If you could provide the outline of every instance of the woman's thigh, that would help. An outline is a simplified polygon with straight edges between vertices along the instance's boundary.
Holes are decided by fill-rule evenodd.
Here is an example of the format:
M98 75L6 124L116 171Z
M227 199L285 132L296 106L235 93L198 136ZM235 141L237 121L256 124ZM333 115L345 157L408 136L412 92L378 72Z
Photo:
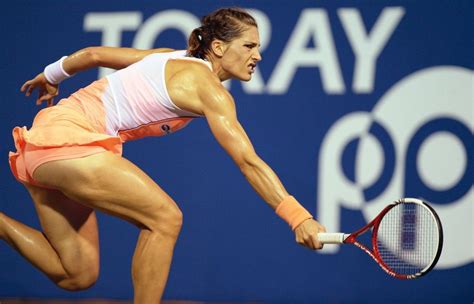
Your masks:
M163 223L170 224L169 218L180 219L181 213L175 202L145 173L131 162L110 152L104 152L81 158L53 161L45 163L38 167L33 174L33 178L39 183L59 190L69 197L90 207L127 220L137 225L154 230L156 224Z

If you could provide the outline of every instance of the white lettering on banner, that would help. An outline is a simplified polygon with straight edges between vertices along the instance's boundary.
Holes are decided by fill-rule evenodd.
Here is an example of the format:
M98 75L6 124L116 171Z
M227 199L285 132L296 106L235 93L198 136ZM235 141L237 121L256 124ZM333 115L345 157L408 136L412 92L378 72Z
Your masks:
M442 269L462 266L474 261L473 241L474 237L473 225L474 211L472 202L474 201L473 176L468 174L474 160L468 156L468 149L472 149L472 133L474 129L474 122L472 118L472 86L474 74L471 70L459 67L444 66L425 69L405 77L391 88L378 102L371 113L365 112L354 112L342 117L330 128L322 142L319 159L317 217L326 227L328 231L341 231L341 210L345 208L362 211L364 217L368 222L388 203L405 195L413 185L413 176L419 176L415 190L425 189L423 198L432 203L443 223L444 239L443 253L436 267ZM343 172L342 155L355 139L360 139L355 154L354 181ZM375 123L382 127L389 137L383 140L393 142L393 153L381 149L380 140L373 136L371 129ZM380 179L390 162L394 163L393 172L388 175L387 183L381 186L367 198L366 190L377 183L376 176ZM326 246L322 253L336 253L338 246ZM446 200L439 204L442 194Z
M168 29L172 28L182 32L185 41L187 42L187 38L192 31L194 29L200 26L199 19L192 14L188 12L180 10L168 10L154 14L143 24L138 31L133 42L133 47L141 49L150 49L154 47L155 40L160 33Z
M320 68L323 87L326 93L331 94L341 94L345 92L345 88L327 14L325 10L319 9L304 9L276 66L270 78L268 85L268 93L273 94L282 94L286 93L298 68L303 67L316 67ZM311 37L316 47L310 48L306 47Z
M373 91L375 75L375 71L377 59L402 18L404 14L404 8L400 7L390 7L383 10L372 29L371 33L367 33L364 28L364 24L359 11L353 8L338 9L338 14L353 51L356 57L354 72L354 78L352 88L355 93L369 93Z
M121 45L122 32L128 30L128 31L135 30L138 28L142 21L142 14L139 12L99 13L86 13L84 20L84 30L88 32L97 31L102 32L102 39L101 43L103 46L120 47ZM99 78L100 78L114 71L111 69L103 68L99 68Z

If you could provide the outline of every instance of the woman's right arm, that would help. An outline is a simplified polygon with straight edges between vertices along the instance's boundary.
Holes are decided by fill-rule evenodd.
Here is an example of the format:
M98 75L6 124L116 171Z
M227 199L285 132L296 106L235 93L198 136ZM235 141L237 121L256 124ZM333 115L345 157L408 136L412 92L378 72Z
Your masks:
M121 69L141 60L146 56L153 53L169 52L174 50L167 48L162 48L146 50L142 50L131 48L101 47L88 47L80 50L66 57L62 62L62 67L63 71L70 75L96 67L104 67L116 69ZM53 103L53 98L59 94L58 84L49 82L42 71L36 77L25 82L21 88L21 92L25 92L25 96L30 96L32 92L36 89L38 90L38 96L35 104L40 105L45 100L50 107Z
M316 221L312 217L286 190L276 173L257 155L249 138L237 118L235 104L231 95L219 84L215 84L210 77L201 77L201 81L197 86L200 108L206 119L212 132L219 143L236 163L250 184L269 206L291 225L298 243L312 249L322 249L322 243L317 239L318 232L325 232L325 228ZM291 208L281 208L284 203ZM284 209L291 212L278 212Z

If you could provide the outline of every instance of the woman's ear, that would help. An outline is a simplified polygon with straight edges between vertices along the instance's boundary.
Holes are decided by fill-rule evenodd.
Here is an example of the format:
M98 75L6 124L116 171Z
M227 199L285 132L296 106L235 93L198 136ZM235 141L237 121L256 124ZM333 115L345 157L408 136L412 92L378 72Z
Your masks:
M226 45L223 41L216 39L211 42L211 48L214 55L220 58L223 57L224 54L226 49Z

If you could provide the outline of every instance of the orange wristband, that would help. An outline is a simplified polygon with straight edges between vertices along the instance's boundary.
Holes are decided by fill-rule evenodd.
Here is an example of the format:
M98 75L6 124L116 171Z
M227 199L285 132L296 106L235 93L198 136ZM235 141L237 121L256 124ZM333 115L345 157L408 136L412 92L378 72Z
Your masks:
M278 206L275 213L288 223L291 227L293 231L304 221L314 217L292 196L287 196Z

